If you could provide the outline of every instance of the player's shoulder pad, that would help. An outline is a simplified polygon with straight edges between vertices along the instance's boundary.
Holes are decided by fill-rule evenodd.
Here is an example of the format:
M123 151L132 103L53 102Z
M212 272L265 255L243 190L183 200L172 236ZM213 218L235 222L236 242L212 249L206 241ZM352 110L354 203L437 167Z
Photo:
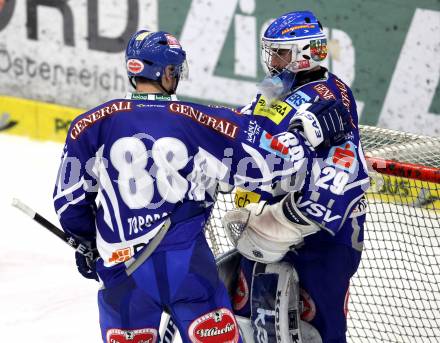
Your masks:
M350 87L339 78L335 75L329 72L329 77L327 82L330 87L333 87L335 93L338 97L343 103L347 110L353 115L353 111L356 106L355 100L354 96ZM356 121L357 123L357 118Z
M204 114L211 115L219 114L221 115L225 113L228 115L241 115L240 111L234 108L221 105L210 105L212 104L206 105L197 103L182 101L173 101L168 103L168 109L175 114L176 110L183 111L188 111L193 112L189 114L195 115L194 114L194 111L198 111Z
M267 98L262 94L258 94L256 98L255 102L251 103L250 109L253 115L258 116L264 118L263 121L267 120L273 124L269 125L278 125L287 118L290 117L289 114L293 114L292 110L293 108L291 105L281 98L275 98L273 99Z
M69 129L68 135L72 140L76 140L88 130L98 122L103 120L118 112L123 112L132 111L133 107L132 105L132 101L127 99L114 99L96 107L80 115L73 120Z
M239 125L241 115L237 110L222 106L205 105L188 102L182 102L170 102L168 105L168 109L171 113L196 123L203 127L216 131L216 132L231 138L235 138L239 131Z
M244 106L242 106L238 108L237 109L238 112L245 115L251 115L253 111L253 107L254 108L257 101L261 95L262 94L257 94L249 103Z

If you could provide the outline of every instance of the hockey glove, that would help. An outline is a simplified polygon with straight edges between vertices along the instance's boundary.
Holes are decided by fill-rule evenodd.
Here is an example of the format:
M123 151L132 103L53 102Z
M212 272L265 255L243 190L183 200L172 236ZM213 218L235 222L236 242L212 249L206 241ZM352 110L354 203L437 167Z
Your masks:
M324 147L328 147L341 144L345 141L345 135L351 131L354 127L350 114L345 107L341 100L319 100L316 102L302 104L292 118L289 124L289 131L296 129L302 130L310 144L315 148Z
M304 237L318 231L319 227L304 216L296 207L292 193L287 195L281 202L271 205L266 202L254 203L248 205L244 208L228 211L223 218L222 222L230 239L242 255L251 260L263 263L272 263L281 260L291 247L301 244Z
M76 252L75 256L77 268L80 274L84 277L88 279L94 279L99 282L98 276L96 272L96 258L99 256L97 250L92 243L89 243L87 247L89 254L84 254L84 248L83 250L79 247Z
M87 257L77 252L75 254L76 263L78 270L82 276L88 279L94 279L99 282L98 276L96 272L96 262Z

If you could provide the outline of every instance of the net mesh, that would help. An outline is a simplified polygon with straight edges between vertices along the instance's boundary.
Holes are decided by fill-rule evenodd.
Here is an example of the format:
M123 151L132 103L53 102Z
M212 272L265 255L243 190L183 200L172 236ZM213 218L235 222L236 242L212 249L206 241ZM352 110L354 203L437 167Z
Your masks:
M370 175L371 187L367 195L369 205L366 219L364 249L360 266L351 283L347 336L349 342L438 342L440 332L440 185L435 183L381 174L372 171ZM360 126L363 148L367 156L377 157L416 164L440 169L440 139L366 126ZM215 255L217 256L233 248L222 227L221 218L225 211L234 208L234 190L230 193L219 193L206 230L209 243Z

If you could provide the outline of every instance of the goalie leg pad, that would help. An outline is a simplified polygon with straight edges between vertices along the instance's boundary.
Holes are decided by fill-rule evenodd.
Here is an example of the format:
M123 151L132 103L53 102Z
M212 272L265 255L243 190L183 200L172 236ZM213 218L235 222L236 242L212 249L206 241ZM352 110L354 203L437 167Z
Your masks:
M302 320L300 322L300 329L302 341L302 343L322 343L322 339L317 329L309 323Z
M240 273L240 262L242 257L236 249L232 249L216 258L216 263L220 279L222 280L225 285L227 290L230 297L234 297L233 296L235 289Z
M235 315L237 323L239 327L240 336L241 336L243 343L254 343L253 329L252 328L251 320L248 318Z
M254 338L256 342L289 342L302 343L299 322L299 285L297 273L293 267L287 263L283 262L282 263L266 264L255 263L253 275L251 307L251 317L254 334Z

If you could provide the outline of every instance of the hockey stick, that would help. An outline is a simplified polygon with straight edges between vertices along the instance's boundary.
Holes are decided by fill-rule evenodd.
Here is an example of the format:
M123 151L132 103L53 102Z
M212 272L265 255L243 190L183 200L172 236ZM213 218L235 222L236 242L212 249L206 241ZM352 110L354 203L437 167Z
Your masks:
M33 210L25 204L18 199L14 198L12 202L12 206L16 207L35 221L55 235L74 249L81 254L93 260L94 260L96 256L86 243L82 241L77 238L67 235L67 234L38 213Z
M69 236L63 231L49 221L41 215L29 207L18 199L14 198L12 202L12 206L16 207L32 219L48 230L77 251L83 255L92 259L96 257L92 250L89 249L87 245L76 238ZM169 315L165 320L163 331L161 335L163 343L172 343L177 332L177 328ZM165 226L169 227L169 224L166 223Z

